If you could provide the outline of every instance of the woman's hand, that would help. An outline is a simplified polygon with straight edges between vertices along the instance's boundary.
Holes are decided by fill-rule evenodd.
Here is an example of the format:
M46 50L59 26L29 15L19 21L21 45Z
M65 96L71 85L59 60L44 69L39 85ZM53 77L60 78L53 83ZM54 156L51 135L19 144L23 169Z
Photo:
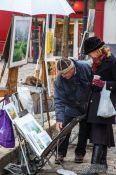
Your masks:
M94 86L100 87L104 87L105 83L105 81L98 79L93 79L92 84Z

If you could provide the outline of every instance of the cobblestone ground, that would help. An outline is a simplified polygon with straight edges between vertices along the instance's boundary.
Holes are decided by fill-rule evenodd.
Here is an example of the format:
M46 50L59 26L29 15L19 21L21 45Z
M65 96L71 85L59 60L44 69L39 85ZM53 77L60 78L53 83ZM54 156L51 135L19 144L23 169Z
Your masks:
M67 156L65 159L64 164L65 169L71 170L77 173L77 175L81 175L82 173L85 174L90 167L91 156L92 152L92 144L91 146L88 142L87 151L87 152L84 159L84 162L81 164L74 163L75 153L74 155L75 145L77 143L77 139L72 143L74 144L70 144L69 147L68 151ZM105 174L103 173L99 173L99 175L116 175L116 147L108 149L108 169L106 173ZM59 164L59 166L54 164L54 157L51 158L52 165L53 163L54 168L58 169L62 168ZM46 173L49 169L50 171L50 166L48 165L47 164L44 168L43 174L46 174L47 175L48 173ZM114 130L115 138L115 143L116 141L116 126L113 126ZM74 134L78 129L77 127L75 130L74 128ZM49 173L50 174L48 175L53 175L51 174ZM41 173L37 174L39 175ZM73 133L72 135L74 135ZM55 173L53 174L55 175Z
M18 80L18 81L23 80L21 81L25 81L25 79L27 76L34 75L35 74L35 70L36 64L28 63L28 64L21 67L19 67ZM0 87L4 87L5 86L8 75L8 69L6 66L6 68L1 84L0 82ZM2 60L1 62L0 60L0 74L2 69L3 64Z
M73 144L69 146L68 153L64 163L65 168L68 169L75 171L75 172L82 172L90 166L90 161L91 157L92 147L90 146L87 147L87 152L85 157L84 162L83 164L78 164L74 163L74 154L75 144ZM112 148L111 147L108 151L108 170L106 174L110 175L116 175L116 147ZM19 68L19 72L18 81L22 79L22 81L25 81L25 78L30 75L34 75L35 71L35 64L29 63L29 64L22 66L24 67ZM50 175L54 175L57 173L49 172L52 169L47 165L46 165L43 170L44 171L38 174L43 174ZM6 69L5 74L3 80L0 86L1 87L3 87L5 85L7 78L7 71ZM56 167L57 169L61 168L60 166L56 166L54 163L54 159L52 156L51 161L53 165L55 169ZM114 130L115 140L116 143L116 126L113 126ZM2 66L3 64L1 61L0 63L0 70L2 70ZM101 174L104 175L106 175L105 174ZM78 174L80 173L76 173Z

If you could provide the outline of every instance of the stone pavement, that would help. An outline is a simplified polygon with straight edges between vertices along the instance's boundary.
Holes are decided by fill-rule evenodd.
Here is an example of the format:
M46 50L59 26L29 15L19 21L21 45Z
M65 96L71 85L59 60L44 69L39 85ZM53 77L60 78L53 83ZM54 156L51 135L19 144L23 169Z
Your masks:
M20 155L19 144L17 138L17 134L16 136L16 142L15 146L16 144L15 148L10 149L6 148L2 148L4 147L0 146L0 175L6 175L6 172L2 169L9 163L14 163L18 161L20 161ZM50 117L50 125L52 130L54 129L55 123L54 112L51 112L49 113ZM48 131L49 133L49 126L47 120L47 115L48 114L44 113L44 117L45 121L44 124L44 129ZM38 123L40 124L41 122L41 117L39 114L34 116Z
M74 163L74 157L75 141L74 144L69 146L68 153L64 163L65 168L68 169L72 170L76 172L81 172L85 169L90 166L90 161L91 157L92 147L90 146L87 147L87 152L85 157L84 162L83 164L78 164ZM12 160L12 162L16 158L18 153L17 150L17 146L16 149L10 149L0 148L0 175L2 175L2 169L6 164ZM116 147L115 147L108 150L108 169L107 174L110 175L116 175ZM35 72L35 64L33 64L29 63L29 64L22 66L24 67L19 68L19 75L18 80L26 81L25 80L25 78L29 75L33 75ZM40 172L39 175L45 175L43 174L50 175L54 175L57 173L48 172L48 169L50 172L51 168L47 165L43 168L43 172ZM3 78L2 85L0 85L0 86L4 86L7 79L7 71L6 69L4 80ZM52 157L51 159L51 163L52 161L54 167L59 169L62 166L56 166L54 163L54 157ZM116 141L116 126L114 126L114 127L115 143ZM0 71L2 67L2 62L0 62ZM36 115L36 119L39 119L39 117L40 116ZM3 174L6 175L6 174L7 173ZM77 129L76 130L77 132Z
M72 143L74 144L70 144L69 147L67 155L67 158L66 156L63 166L64 164L65 169L71 170L81 175L83 172L83 174L89 169L90 165L92 150L92 144L91 146L88 142L87 151L87 152L84 159L84 162L81 164L74 163L75 153L74 155L75 146L76 148L77 139ZM108 168L107 173L103 174L104 173L99 173L99 175L116 175L116 147L108 149ZM43 168L44 170L44 171L38 174L39 175L39 174L44 175L44 174L47 175L55 175L55 173L53 174L48 173L51 169L49 165L47 165ZM62 168L59 164L59 166L54 164L54 156L53 158L52 156L51 161L55 169L59 169ZM114 126L115 141L116 143L116 126ZM77 133L78 127L76 127L76 130L74 127L74 131L75 133L75 129Z
M31 76L35 74L35 70L36 64L30 63L26 64L28 65L24 65L20 67L19 68L18 77L18 81L23 80L21 81L25 81L26 77L31 75ZM8 75L8 70L7 66L3 77L2 83L1 81L0 86L0 87L4 87L5 86ZM3 63L3 61L0 61L0 74L2 69Z

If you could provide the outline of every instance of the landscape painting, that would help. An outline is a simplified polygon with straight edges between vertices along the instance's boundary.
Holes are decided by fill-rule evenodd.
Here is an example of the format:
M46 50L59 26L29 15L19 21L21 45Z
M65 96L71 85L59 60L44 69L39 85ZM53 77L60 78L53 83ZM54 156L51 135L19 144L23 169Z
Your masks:
M30 34L31 30L31 26L32 18L30 17L24 17L18 16L14 16L14 19L12 24L12 28L11 43L9 59L9 67L14 67L22 65L27 63L29 47Z
M12 122L13 122L14 119L18 118L18 114L15 106L13 102L11 102L6 105L4 105L4 108Z
M36 154L40 156L42 153L52 141L52 140L48 134L35 119L30 113L29 113L24 116L20 118L16 118L14 122L19 130L21 131L21 135L22 133L24 138L25 137L28 142L34 150L36 153Z

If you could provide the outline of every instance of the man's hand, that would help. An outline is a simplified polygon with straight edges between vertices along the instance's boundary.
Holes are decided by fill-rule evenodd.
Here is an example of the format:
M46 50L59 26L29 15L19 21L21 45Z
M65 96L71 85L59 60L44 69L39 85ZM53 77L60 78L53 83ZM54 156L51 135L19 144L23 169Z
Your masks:
M56 129L59 133L60 132L63 126L61 125L64 123L60 122L56 122Z

